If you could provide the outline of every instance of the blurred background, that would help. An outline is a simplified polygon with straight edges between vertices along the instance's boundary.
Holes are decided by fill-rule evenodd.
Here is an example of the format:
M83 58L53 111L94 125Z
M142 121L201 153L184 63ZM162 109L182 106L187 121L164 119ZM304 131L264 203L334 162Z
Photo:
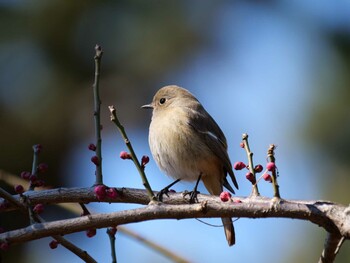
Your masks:
M94 142L92 85L94 76L94 46L98 43L104 48L100 89L102 102L101 117L103 125L103 172L105 183L110 186L142 188L142 183L133 163L119 159L119 153L126 148L116 128L109 120L108 104L115 106L139 157L150 154L148 146L148 127L152 113L139 107L150 102L154 93L163 85L176 84L186 88L195 94L221 127L227 137L231 161L246 161L245 153L239 146L242 133L248 133L255 163L266 164L266 152L270 143L277 144L276 159L280 174L279 181L282 198L290 199L323 199L348 204L350 200L349 192L350 146L350 2L345 0L333 1L319 0L299 1L135 1L42 1L0 0L0 148L0 169L19 175L22 170L31 170L32 144L41 143L44 147L40 160L49 164L49 171L43 178L53 187L70 187L91 186L94 182L94 167L90 160L92 153L86 148L90 142ZM320 255L326 235L324 230L308 222L283 219L240 219L235 222L237 245L228 248L222 229L209 226L194 220L165 220L139 223L126 226L141 235L161 244L192 262L285 262L315 262ZM48 245L50 238L11 247L9 251L2 254L3 262L81 262L75 256L61 247L52 251ZM171 262L130 237L117 233L117 257L120 262ZM98 230L97 235L89 240L82 232L66 237L90 253L99 262L111 262L109 240L104 230ZM173 181L160 172L152 158L145 170L153 189L159 190ZM29 224L25 217L16 213L1 214L0 226L10 230ZM108 205L92 204L87 207L96 212L105 212L126 209L139 206L118 204ZM249 196L251 187L242 172L235 172L239 185L238 196ZM73 216L55 207L47 207L42 217L51 220ZM336 262L350 262L349 242L345 242ZM272 196L271 184L260 182L260 193L265 196ZM178 191L194 188L192 183L182 183L173 188ZM210 224L221 224L219 219L205 219ZM1 186L12 192L13 187L2 181ZM200 192L207 193L201 184Z

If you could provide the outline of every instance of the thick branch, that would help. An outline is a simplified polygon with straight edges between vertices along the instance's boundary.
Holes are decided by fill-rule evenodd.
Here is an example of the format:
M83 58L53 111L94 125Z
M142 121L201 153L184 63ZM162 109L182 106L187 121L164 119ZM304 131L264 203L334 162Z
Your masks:
M157 219L176 219L214 217L235 217L258 218L275 217L308 220L324 228L330 233L341 235L348 239L350 238L350 219L344 206L324 201L292 201L282 200L277 203L272 199L260 197L248 198L239 198L243 203L234 203L232 202L222 203L218 197L202 195L198 196L200 204L185 204L189 201L183 199L182 194L172 194L170 199L166 199L165 202L170 203L182 203L184 204L169 205L163 204L155 205L151 205L141 208L117 212L91 215L78 218L33 225L22 229L7 232L0 235L0 240L5 240L11 243L16 243L29 241L52 235L67 234L81 231L92 228L102 228L124 224ZM144 191L143 204L149 200L146 191L134 190L138 195ZM123 197L134 192L129 189Z
M339 251L340 248L344 241L344 237L342 237L339 235L331 233L328 233L325 242L324 249L321 256L319 260L319 263L329 263L334 262L336 256Z

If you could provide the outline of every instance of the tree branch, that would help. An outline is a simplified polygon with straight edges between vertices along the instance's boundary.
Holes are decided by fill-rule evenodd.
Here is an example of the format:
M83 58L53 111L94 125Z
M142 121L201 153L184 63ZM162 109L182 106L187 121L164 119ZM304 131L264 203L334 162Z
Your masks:
M224 203L216 196L198 195L199 203L190 205L181 193L169 194L170 198L165 198L163 203L130 210L108 213L95 214L73 219L61 220L52 222L37 224L24 228L0 234L0 240L12 243L19 243L46 237L51 235L66 234L77 232L92 228L100 228L157 219L177 219L194 218L217 217L232 217L261 218L274 217L307 220L322 227L328 232L349 239L350 237L350 218L348 215L349 208L341 205L326 201L304 201L280 200L277 204L276 200L262 197L246 198L233 198L240 199L241 203L228 202ZM64 202L76 202L78 198L81 202L87 202L96 201L95 197L92 197L92 189L88 188L72 189L81 195L74 198L71 190L66 189L64 195L62 189L57 189L38 192L34 199L34 193L30 193L28 197L31 201L36 200L42 203L45 200L53 203L57 203L54 196ZM146 191L135 189L123 189L121 197L114 202L125 202L145 204L149 200ZM37 195L41 193L42 199Z
M102 48L98 45L96 45L95 48L95 76L93 87L94 101L94 121L96 141L96 154L98 159L97 164L95 163L96 164L95 185L98 185L103 184L102 167L102 153L101 147L102 149L101 129L100 112L101 102L99 94L99 85L100 75L101 61L103 53Z
M324 249L318 262L319 263L330 263L334 261L336 256L339 251L339 250L345 239L339 235L331 233L328 233L325 242Z

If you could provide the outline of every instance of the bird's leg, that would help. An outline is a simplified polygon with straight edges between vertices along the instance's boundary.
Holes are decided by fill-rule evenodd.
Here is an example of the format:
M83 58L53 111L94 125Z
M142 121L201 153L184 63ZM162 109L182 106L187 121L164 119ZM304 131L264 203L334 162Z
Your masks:
M197 191L198 186L200 179L201 181L202 173L200 173L195 185L194 189L192 190L194 191L184 193L184 197L186 195L190 195L190 199L189 201L191 204L196 202L197 201L198 203L197 194L201 192Z
M163 200L163 196L164 194L169 197L168 194L170 187L171 187L180 181L182 179L178 179L176 180L158 192L157 197L160 202L164 201Z

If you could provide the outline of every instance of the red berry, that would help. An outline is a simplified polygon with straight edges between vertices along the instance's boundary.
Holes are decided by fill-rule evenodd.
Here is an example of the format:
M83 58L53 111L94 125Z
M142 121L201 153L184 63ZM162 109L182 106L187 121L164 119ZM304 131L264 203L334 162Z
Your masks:
M276 167L275 163L274 162L271 162L267 163L266 167L268 171L274 171Z
M88 237L90 238L96 235L96 229L90 229L86 231L87 238Z
M0 244L0 249L4 251L7 251L9 248L9 244L6 242Z
M144 166L149 162L149 157L145 155L144 155L141 160L141 165Z
M115 199L118 195L117 190L114 188L110 188L106 190L106 194L108 198Z
M22 194L24 191L24 189L22 185L16 185L14 188L16 193L18 194Z
M35 183L38 179L36 175L30 175L30 179L29 177L31 183Z
M220 194L220 197L221 201L226 202L230 200L231 196L232 195L228 192L224 191Z
M265 181L272 182L272 178L271 178L270 174L265 173L264 175L263 173L263 178Z
M92 151L96 151L96 147L95 144L91 143L90 143L88 147L88 149Z
M262 172L263 168L264 167L260 164L256 165L254 169L255 171L255 172L259 173Z
M52 249L56 249L59 243L57 242L59 241L53 240L49 243L50 248Z
M254 175L250 172L249 172L247 173L246 174L246 179L247 179L253 184L257 183L256 182Z
M106 196L106 186L102 185L99 185L95 187L94 190L95 196L96 196L98 200L103 200Z
M120 154L120 158L124 160L128 159L132 159L131 155L128 153L124 151L123 150Z
M30 180L29 179L31 175L31 173L27 171L25 171L21 172L21 176L20 174L21 178L22 178L26 180Z
M99 162L100 164L99 159L97 156L92 156L91 158L91 162L92 162L97 166L99 166Z
M35 181L35 186L37 187L41 187L45 185L45 181L41 179L39 179Z
M235 170L241 170L247 166L242 162L235 162L233 167L234 167Z
M37 213L38 214L42 213L44 210L44 205L42 204L38 204L34 206L33 211Z
M39 173L43 173L47 172L48 168L48 165L45 163L40 163L37 168Z
M238 199L236 199L235 198L234 203L242 203L242 201Z
M245 147L244 142L241 142L240 145L241 148L244 148Z

